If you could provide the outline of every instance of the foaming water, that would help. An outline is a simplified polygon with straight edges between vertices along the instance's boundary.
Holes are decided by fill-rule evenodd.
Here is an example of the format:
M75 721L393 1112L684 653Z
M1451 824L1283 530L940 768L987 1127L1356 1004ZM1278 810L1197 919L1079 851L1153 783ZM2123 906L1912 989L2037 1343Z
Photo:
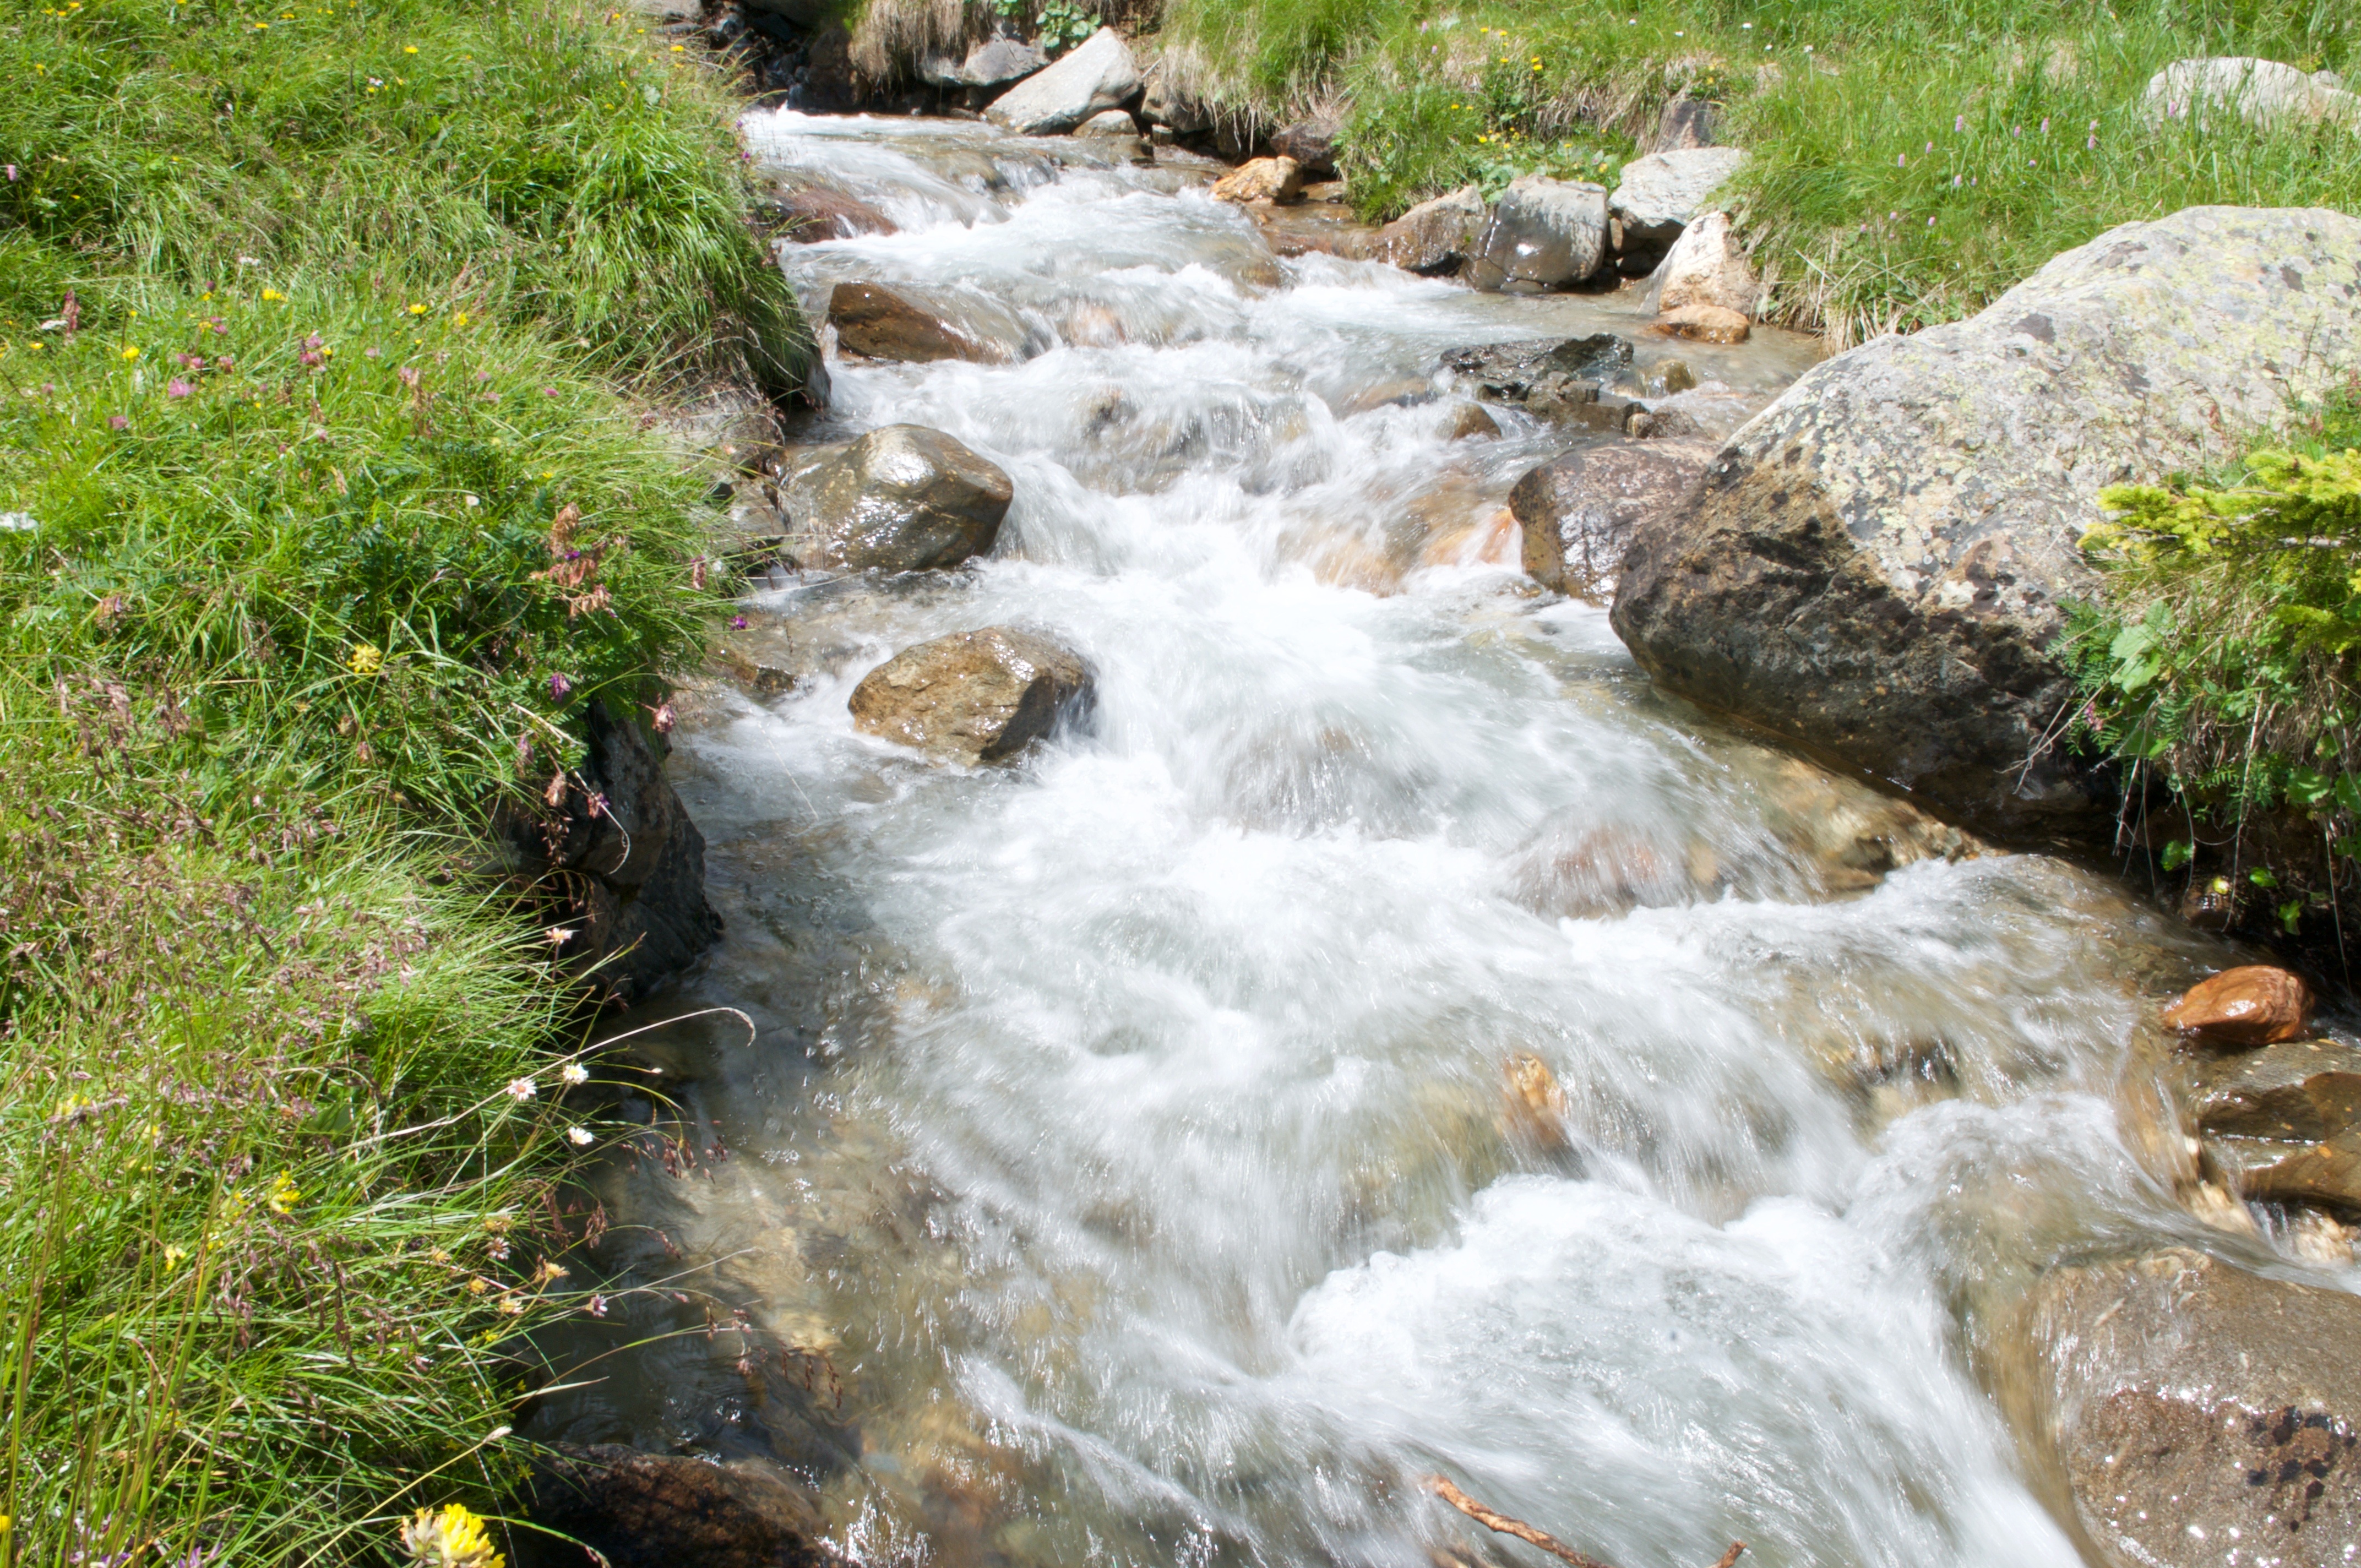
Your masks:
M1592 607L1537 596L1515 570L1506 490L1567 438L1505 414L1498 440L1453 442L1438 354L1463 344L1639 328L1629 297L1507 300L1328 257L1277 261L1248 221L1169 170L1135 170L961 126L777 115L748 121L763 159L876 202L903 232L789 249L784 265L810 304L852 278L907 288L1008 346L1008 364L835 365L835 434L905 421L943 428L1007 468L1018 496L994 560L928 581L797 583L745 607L799 678L779 697L708 692L675 740L730 936L663 1014L725 1003L752 1015L759 1036L686 1025L650 1038L699 1166L687 1177L619 1159L601 1194L618 1225L602 1257L679 1295L624 1297L629 1337L720 1323L618 1356L605 1381L547 1402L545 1434L783 1457L818 1485L842 1542L870 1560L1424 1564L1444 1544L1472 1563L1495 1552L1422 1488L1432 1472L1624 1568L1709 1562L1738 1538L1765 1564L2070 1563L1974 1374L1977 1324L2040 1262L2102 1237L2170 1233L2187 1222L2125 1147L2114 1110L2147 991L2205 955L2103 880L2039 856L1859 855L1894 836L1890 804L1655 696ZM1010 621L1049 629L1095 666L1096 718L1002 771L937 768L852 729L844 701L862 674L916 640ZM1809 345L1772 333L1734 349L1641 339L1638 386L1678 349L1708 411L1759 408L1810 360Z

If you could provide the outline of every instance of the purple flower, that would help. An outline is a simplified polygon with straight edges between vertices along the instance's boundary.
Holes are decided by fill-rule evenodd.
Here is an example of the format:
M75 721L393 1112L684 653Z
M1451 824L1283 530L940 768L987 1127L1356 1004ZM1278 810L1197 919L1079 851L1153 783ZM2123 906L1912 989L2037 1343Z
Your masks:
M324 363L324 356L316 350L306 350L299 356L299 363L307 367L316 367Z
M562 674L553 674L548 681L552 698L557 700L564 700L573 689L570 681Z
M220 356L215 361L215 365L218 369L225 371L232 370L235 366L234 356Z
M379 351L378 347L372 345L364 349L364 357L376 358L379 356Z
M184 398L192 394L195 389L192 384L185 380L175 378L169 382L167 389L168 395L173 398Z
M127 429L128 422L127 417L120 414L109 415L106 422L109 428L119 432Z
M317 334L308 334L303 344L306 349L315 350L324 346L324 340Z
M559 396L559 389L554 386L549 386L543 389L545 397L555 398Z
M1955 115L1954 134L1964 132L1964 115Z
M732 630L741 630L747 627L749 621L742 616L733 616L729 623Z

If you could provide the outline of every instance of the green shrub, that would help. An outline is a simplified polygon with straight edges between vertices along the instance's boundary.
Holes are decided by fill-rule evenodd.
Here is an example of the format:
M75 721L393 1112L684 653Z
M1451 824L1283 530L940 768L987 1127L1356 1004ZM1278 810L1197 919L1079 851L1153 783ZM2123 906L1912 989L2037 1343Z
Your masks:
M2224 877L2223 895L2262 896L2285 931L2299 931L2307 907L2325 907L2346 876L2339 863L2361 859L2361 377L2342 392L2298 418L2292 443L2259 447L2233 470L2205 483L2112 488L2100 498L2114 515L2083 541L2107 576L2103 603L2075 608L2066 644L2085 697L2077 733L2126 764L2132 799L2151 776L2167 790L2185 828L2165 839L2163 869Z

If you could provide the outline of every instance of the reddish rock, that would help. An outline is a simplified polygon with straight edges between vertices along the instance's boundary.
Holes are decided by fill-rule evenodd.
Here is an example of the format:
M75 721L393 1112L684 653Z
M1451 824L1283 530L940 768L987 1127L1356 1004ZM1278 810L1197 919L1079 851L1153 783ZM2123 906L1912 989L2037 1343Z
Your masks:
M775 224L778 236L793 242L808 243L868 235L890 235L898 231L895 223L881 211L858 196L830 186L815 184L797 187L781 187L764 206L763 216Z
M874 358L907 362L961 359L987 363L1005 362L1013 356L1003 345L976 337L959 325L894 290L869 283L839 283L832 292L828 314L843 349Z
M2262 1046L2298 1038L2304 1033L2313 996L2298 976L2279 968L2257 965L2228 969L2195 985L2163 1013L2163 1021L2169 1028L2221 1044L2243 1047Z
M1093 674L1080 655L1042 637L1012 628L992 627L938 639L906 649L862 678L848 703L857 729L931 754L969 764L1012 759L1034 740L1048 736L1063 719L1086 713L1093 701Z
M1750 320L1739 312L1708 304L1691 304L1666 311L1654 324L1669 335L1718 344L1736 344L1745 342L1752 333Z
M1210 192L1215 200L1242 204L1257 202L1286 203L1300 200L1302 184L1300 167L1293 158L1282 157L1253 159L1215 181Z

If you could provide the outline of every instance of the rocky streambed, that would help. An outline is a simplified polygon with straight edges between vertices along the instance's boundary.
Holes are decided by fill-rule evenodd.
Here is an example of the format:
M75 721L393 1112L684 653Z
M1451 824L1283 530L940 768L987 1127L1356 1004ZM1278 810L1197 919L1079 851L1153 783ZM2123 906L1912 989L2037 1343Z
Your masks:
M2162 1010L2239 955L2072 858L2012 850L1762 738L1783 714L1694 708L1636 665L1601 604L1627 550L1780 419L1814 345L1767 329L1730 344L1667 332L1644 284L1510 296L1406 270L1338 215L1308 225L1214 198L1211 163L971 123L766 114L747 122L757 159L847 221L781 254L831 348L829 407L736 480L731 541L754 582L709 683L676 696L672 777L698 827L725 938L698 970L630 1018L602 1073L625 1134L598 1179L603 1315L555 1347L579 1371L536 1399L522 1430L576 1454L542 1507L615 1562L1483 1563L1536 1560L1437 1500L1432 1475L1620 1568L1712 1563L1733 1540L1767 1564L2342 1563L2361 1545L2353 1475L2361 1279L2343 1218L2361 1207L2361 1048L2265 977ZM1715 584L1769 547L1736 537L1686 562L1659 542L1645 571ZM1656 667L1683 602L1651 586L1645 645Z

